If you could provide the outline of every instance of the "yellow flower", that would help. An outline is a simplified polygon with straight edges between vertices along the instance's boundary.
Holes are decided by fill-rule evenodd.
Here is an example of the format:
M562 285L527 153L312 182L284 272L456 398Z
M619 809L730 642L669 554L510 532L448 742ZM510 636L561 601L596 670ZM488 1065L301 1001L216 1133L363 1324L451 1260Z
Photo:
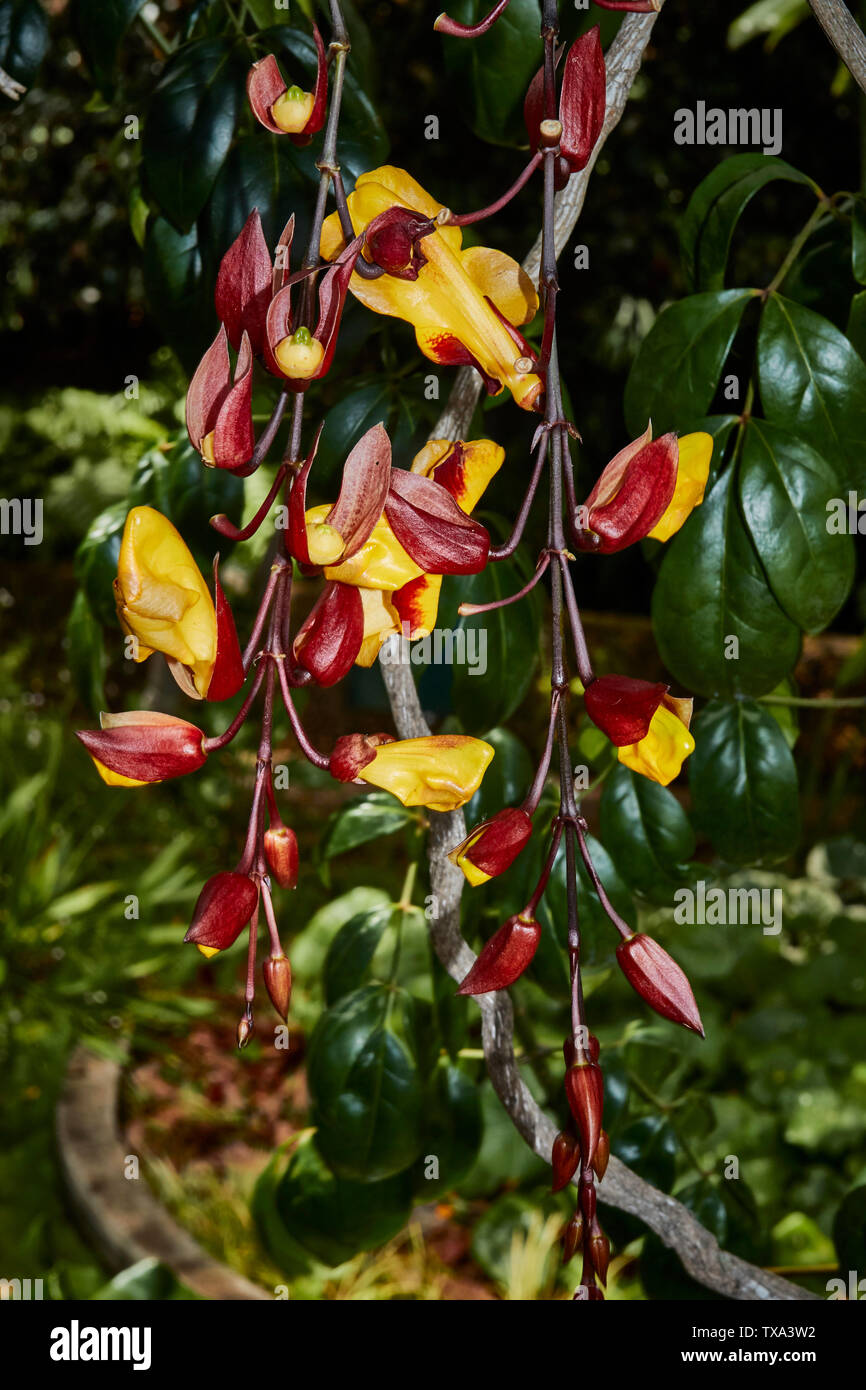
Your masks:
M432 361L448 365L474 359L495 395L508 386L517 404L529 410L538 407L543 396L543 382L490 303L515 327L534 318L539 303L533 285L518 263L503 253L483 246L463 249L461 228L441 225L417 243L426 262L413 280L386 273L370 281L353 273L349 289L372 311L402 318L414 326L419 349ZM356 234L364 230L374 218L394 207L405 207L433 220L443 208L405 170L386 165L361 176L347 202ZM346 245L336 212L324 221L320 247L323 258L333 260Z
M695 742L689 730L693 701L666 695L653 716L646 736L639 743L617 747L618 760L632 770L664 786L668 785L679 773L685 760L694 750Z
M451 811L463 806L475 793L494 754L493 746L476 738L458 735L436 735L381 744L377 749L373 760L358 772L359 779L394 794L405 806L423 806L434 811Z
M217 645L217 624L213 602L204 580L186 544L171 522L154 508L141 506L131 509L125 523L114 588L119 619L124 632L135 637L138 644L134 659L141 662L158 650L179 667L188 668L196 694L204 698L212 677Z
M647 535L660 541L666 541L679 530L694 508L702 503L708 478L713 449L713 438L708 433L698 432L681 437L678 442L678 465L674 494L666 510L656 525Z

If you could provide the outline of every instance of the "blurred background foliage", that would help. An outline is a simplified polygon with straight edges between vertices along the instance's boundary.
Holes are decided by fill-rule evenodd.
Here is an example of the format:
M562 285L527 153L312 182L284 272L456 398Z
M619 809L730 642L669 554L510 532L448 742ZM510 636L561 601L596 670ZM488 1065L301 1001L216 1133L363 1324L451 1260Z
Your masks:
M484 1079L476 1016L428 953L422 868L410 911L396 910L407 865L423 860L423 819L378 795L360 799L309 769L286 742L275 755L290 768L284 811L302 843L301 884L281 905L296 978L289 1050L273 1051L268 1023L241 1059L232 1050L240 958L207 963L179 944L201 882L237 855L256 743L251 729L198 777L125 797L99 783L70 734L100 706L181 708L160 667L124 663L113 620L111 579L127 506L148 501L173 517L205 567L214 548L209 514L249 515L269 482L204 475L181 427L187 375L213 334L212 283L220 257L258 200L272 241L290 211L307 216L317 155L253 129L241 92L250 61L277 50L287 75L309 70L311 0L285 10L265 0L165 0L160 4L8 0L0 5L0 66L30 89L0 116L1 494L44 499L44 541L36 548L3 536L0 952L3 1190L16 1193L0 1220L3 1274L47 1278L50 1296L183 1297L164 1269L136 1269L112 1287L63 1206L51 1120L69 1051L78 1041L127 1063L125 1122L156 1193L211 1251L270 1289L286 1279L297 1298L567 1297L555 1247L568 1199L547 1196L546 1167L525 1150ZM636 783L592 726L576 725L576 753L595 779L586 802L600 874L620 911L658 934L692 977L709 1040L684 1039L640 1009L613 965L612 943L588 883L583 884L588 993L607 1068L606 1118L615 1153L689 1205L730 1250L795 1274L820 1294L835 1270L862 1269L866 1244L866 1080L861 1043L866 1003L866 824L862 796L866 741L858 712L759 702L776 680L702 709L689 785L674 792ZM562 255L562 372L585 443L577 464L581 491L624 440L624 395L662 411L634 363L663 306L703 291L680 241L691 195L732 150L673 144L674 112L695 102L783 109L785 160L830 193L861 188L862 103L798 2L757 3L742 12L668 0L622 124L601 155L575 241L590 247L589 273ZM482 48L437 39L421 1L358 0L346 8L353 41L343 152L347 180L385 160L408 168L444 203L464 211L492 200L520 168L522 92L539 56L537 0L517 0ZM498 754L469 822L523 794L544 726L543 599L490 630L489 676L434 666L422 673L425 705L496 744ZM438 415L406 327L348 306L337 367L310 398L325 421L318 485L327 496L348 448L367 426L385 417L405 465ZM599 668L663 676L649 615L657 546L578 568L590 640ZM536 1096L562 1116L558 1059L567 994L557 867L534 967L514 991L522 1066ZM864 547L806 638L795 673L784 662L775 695L856 695L863 690ZM820 228L783 285L785 298L821 314L863 351L852 306L864 281L851 202ZM808 188L779 177L741 210L728 257L727 286L767 286L815 202ZM606 1210L614 1251L612 1298L699 1297L673 1257L637 1224ZM371 1101L350 1144L327 1043L335 1034L399 1063L398 1124ZM672 895L697 881L781 892L783 927L677 925ZM532 421L491 399L472 426L506 445L508 461L484 500L490 529L502 532L521 492ZM388 715L376 670L316 696L302 711L314 741L329 747L335 729L379 727ZM719 816L718 776L732 745L744 750L746 775L771 749L776 771L754 835L735 798ZM466 894L465 933L476 944L523 903L535 848L494 886ZM456 627L458 602L518 586L544 526L539 508L522 559L490 576L444 585L440 627ZM245 631L264 563L264 538L224 552L223 578ZM537 233L538 211L530 195L491 225L494 243L521 258ZM203 103L166 121L166 100L193 72ZM731 368L749 378L757 330L746 313ZM736 432L720 423L716 465L735 465ZM671 550L669 587L689 590L689 566ZM566 37L596 18L563 7ZM228 716L207 706L201 721L216 733ZM265 419L272 397L263 383L254 408ZM424 1172L429 1153L441 1157L441 1181ZM600 15L605 44L620 21Z

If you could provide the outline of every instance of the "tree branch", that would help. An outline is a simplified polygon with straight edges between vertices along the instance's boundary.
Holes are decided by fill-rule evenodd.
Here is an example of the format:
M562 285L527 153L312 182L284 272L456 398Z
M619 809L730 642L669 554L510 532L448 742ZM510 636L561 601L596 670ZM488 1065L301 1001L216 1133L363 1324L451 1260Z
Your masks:
M702 1285L732 1299L784 1301L814 1298L808 1291L721 1250L716 1240L681 1203L654 1188L613 1156L599 1190L599 1200L639 1218L677 1253L688 1273ZM556 1127L542 1111L520 1076L513 1045L514 1029L512 1002L506 990L475 997L482 1015L482 1042L488 1072L498 1097L519 1133L537 1155L549 1163ZM460 933L460 901L465 880L462 872L448 861L446 853L466 836L464 812L430 813L430 879L435 911L430 923L431 939L438 958L453 980L462 981L477 958ZM582 209L591 170L604 143L621 118L657 16L628 15L607 57L607 117L589 166L569 181L556 200L555 238L558 252L567 243ZM399 661L400 638L390 640L381 669L398 735L403 739L429 735L410 666ZM482 385L475 369L463 368L459 373L432 437L455 439L466 436ZM536 278L540 267L540 238L523 263L528 273Z
M811 8L830 43L862 91L866 93L866 38L843 0L808 0Z

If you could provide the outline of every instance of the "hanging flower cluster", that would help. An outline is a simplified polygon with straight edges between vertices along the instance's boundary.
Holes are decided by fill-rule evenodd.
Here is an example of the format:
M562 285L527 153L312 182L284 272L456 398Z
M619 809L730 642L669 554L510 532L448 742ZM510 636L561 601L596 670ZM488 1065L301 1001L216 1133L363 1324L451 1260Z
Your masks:
M524 110L532 157L512 187L493 206L461 216L442 206L405 171L388 165L362 175L346 198L334 153L341 82L336 82L320 169L335 194L337 210L325 219L322 196L309 245L292 272L293 217L270 252L256 208L221 262L214 295L220 329L194 373L186 398L186 430L204 465L248 477L265 461L291 402L290 435L268 496L245 528L212 517L215 531L237 542L253 536L280 497L287 517L246 646L242 649L214 561L213 594L172 522L150 507L134 507L126 519L115 586L119 622L139 662L161 653L186 696L214 703L246 691L239 710L221 736L207 737L194 722L150 710L102 715L100 729L78 735L107 784L133 788L192 773L231 742L261 699L261 732L247 833L235 867L217 873L202 887L185 940L210 957L248 932L247 986L237 1042L243 1047L252 1034L260 916L270 943L263 965L264 986L280 1018L289 1015L292 977L276 920L272 891L294 889L299 872L297 839L279 814L272 768L273 720L279 697L302 755L336 780L387 790L406 806L454 812L476 793L495 750L481 739L452 734L398 740L385 733L343 733L327 754L313 747L294 706L293 691L306 686L332 687L356 665L370 666L392 634L421 638L434 630L443 575L473 575L515 551L546 465L552 480L548 536L531 581L518 596L460 610L479 613L515 602L548 574L554 612L548 737L527 797L474 826L449 856L475 888L504 873L530 843L556 746L560 767L560 806L548 827L544 869L526 904L495 931L460 986L461 995L477 995L511 986L532 962L542 930L536 914L563 845L573 874L578 855L620 940L616 959L633 989L658 1015L701 1034L699 1012L685 974L657 942L624 923L610 903L592 862L571 772L565 630L569 633L587 715L610 740L621 764L663 786L673 781L692 750L691 700L673 695L666 684L614 673L596 674L585 642L572 574L573 551L607 556L648 538L667 542L702 500L713 450L709 435L643 434L609 461L582 505L577 504L570 449L577 430L564 414L556 348L556 257L552 225L553 190L589 164L605 119L605 67L597 26L562 53L548 26L545 65L529 85ZM472 512L503 462L503 450L491 440L433 440L402 467L382 423L369 429L346 456L335 501L308 506L321 426L302 452L305 392L332 367L349 292L369 309L410 323L422 355L441 365L471 365L494 396L508 389L518 407L539 415L529 485L510 541L497 549ZM563 1238L566 1259L582 1249L584 1268L575 1298L601 1299L610 1251L596 1212L596 1186L608 1164L599 1045L586 1024L581 978L579 922L570 907L571 1028L564 1044L566 1122L552 1149L554 1191L577 1183L577 1208ZM267 130L303 144L328 118L328 53L315 27L318 73L312 93L287 84L273 55L254 65L247 84L251 111ZM488 246L463 247L462 227L494 214L540 173L544 176L542 274L537 288L513 259ZM278 403L257 439L251 411L255 370L279 382ZM302 622L291 612L294 572L321 579L319 597ZM502 0L480 24L466 27L440 15L436 28L469 38L490 29L508 5ZM521 332L540 309L544 317L538 349ZM610 4L604 8L650 11L653 4Z

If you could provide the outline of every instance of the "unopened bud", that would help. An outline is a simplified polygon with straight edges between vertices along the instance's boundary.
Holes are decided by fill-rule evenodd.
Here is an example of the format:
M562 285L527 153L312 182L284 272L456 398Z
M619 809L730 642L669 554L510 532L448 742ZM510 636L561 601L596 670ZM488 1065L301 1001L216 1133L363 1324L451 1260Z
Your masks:
M578 1251L582 1249L584 1232L584 1221L580 1210L576 1210L566 1228L563 1240L563 1262L568 1263Z
M276 1011L283 1020L287 1020L292 990L292 974L289 959L284 955L270 957L263 962L263 974L267 992Z
M594 1159L600 1134L603 1104L603 1079L601 1070L596 1062L587 1061L570 1067L565 1076L565 1087L570 1109L578 1128L584 1163L591 1164Z
M646 1003L662 1016L704 1037L704 1030L690 984L682 969L655 939L642 933L636 933L624 940L617 949L617 960L630 984Z
M552 1148L552 1163L553 1177L552 1192L556 1193L564 1188L571 1182L580 1161L580 1146L575 1137L563 1131L556 1135Z
M264 846L266 858L272 875L280 887L287 890L296 888L298 876L298 861L299 857L297 839L294 832L289 826L281 825L268 827L264 837Z
M434 224L431 219L410 209L395 206L380 214L367 229L365 244L373 261L393 277L413 281L417 279L420 269L428 262L418 242L433 230Z
M254 1029L253 1021L251 1016L245 1014L240 1020L237 1027L237 1044L239 1049L246 1047L253 1033Z
M610 1243L602 1231L597 1219L594 1219L590 1228L589 1238L587 1242L587 1253L591 1260L596 1273L602 1284L606 1286L608 1269L610 1257Z
M603 1178L608 1165L610 1154L610 1144L609 1137L606 1131L602 1129L593 1163L593 1167L600 1182Z

